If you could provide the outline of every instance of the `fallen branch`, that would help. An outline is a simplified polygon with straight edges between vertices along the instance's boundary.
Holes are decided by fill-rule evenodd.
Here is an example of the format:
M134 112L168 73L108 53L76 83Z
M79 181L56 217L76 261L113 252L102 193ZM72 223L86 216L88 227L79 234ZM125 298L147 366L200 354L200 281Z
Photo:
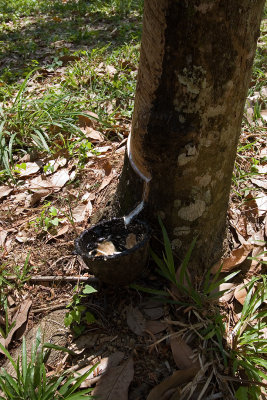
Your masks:
M30 277L29 277L28 281L33 282L52 282L56 281L63 282L86 282L95 283L99 281L97 277L92 276L86 277L88 276L65 276L61 275L55 276L48 276L34 275ZM13 281L18 279L16 276L12 275L5 278Z
M59 304L48 307L44 307L30 310L34 313L38 313L48 311L54 311L59 309L63 309L66 308L69 303L61 303L63 304Z

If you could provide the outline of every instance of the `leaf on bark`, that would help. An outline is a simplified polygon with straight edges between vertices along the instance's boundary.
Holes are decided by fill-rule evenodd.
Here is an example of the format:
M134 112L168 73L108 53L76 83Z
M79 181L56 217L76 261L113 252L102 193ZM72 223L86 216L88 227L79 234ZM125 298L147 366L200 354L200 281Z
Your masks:
M147 400L161 400L166 399L166 394L172 390L170 389L175 389L179 392L179 388L182 384L187 383L193 380L194 376L195 377L199 370L199 368L190 368L182 370L176 371L175 371L172 376L169 377L164 380L158 385L152 389L147 398Z
M173 356L175 363L179 369L185 369L189 368L196 367L198 366L198 362L194 361L194 355L193 351L189 345L180 337L173 337L173 335L170 339L170 343Z
M228 272L232 270L234 268L242 264L246 259L250 253L253 247L252 245L248 244L243 244L243 245L239 247L239 248L232 251L231 255L227 258L218 262L213 266L211 270L212 274L216 274L216 273L220 268L222 265L221 272Z
M132 332L133 332L137 335L142 335L144 332L146 328L146 321L142 314L138 309L139 308L130 307L128 308L127 317L127 322L128 326Z
M95 388L91 394L100 400L128 400L128 389L134 375L134 367L133 358L131 357L121 365L116 367L110 368L100 379L97 383Z

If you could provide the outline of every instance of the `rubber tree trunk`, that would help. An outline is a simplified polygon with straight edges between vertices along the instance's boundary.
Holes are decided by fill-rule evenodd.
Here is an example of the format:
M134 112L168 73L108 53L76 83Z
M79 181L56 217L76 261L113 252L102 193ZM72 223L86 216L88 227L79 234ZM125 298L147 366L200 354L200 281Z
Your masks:
M173 248L183 257L193 238L198 234L198 240L193 256L200 268L204 268L212 264L221 255L232 174L241 125L242 115L249 82L263 8L265 0L145 0L144 5L143 30L140 61L131 136L128 142L131 162L126 154L122 176L117 190L122 213L127 213L141 200L143 186L142 173L149 181L149 191L146 195L148 218L152 223L159 212L171 239Z

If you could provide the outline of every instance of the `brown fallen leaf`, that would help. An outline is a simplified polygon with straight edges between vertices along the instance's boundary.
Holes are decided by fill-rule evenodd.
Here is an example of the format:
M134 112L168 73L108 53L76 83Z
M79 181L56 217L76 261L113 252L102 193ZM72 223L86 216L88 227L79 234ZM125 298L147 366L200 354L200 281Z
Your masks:
M262 164L256 166L256 167L259 173L265 175L267 174L267 164L261 165Z
M159 321L146 321L146 323L145 330L149 332L147 333L151 333L154 335L155 335L167 329L168 325L169 324Z
M236 228L242 236L242 237L246 239L247 237L247 219L245 215L241 215L239 219L238 220Z
M154 307L145 307L143 310L146 315L152 320L156 320L164 316L164 311L163 307L159 307L158 305Z
M169 389L175 389L179 392L179 388L182 384L190 382L195 376L198 372L200 368L189 368L183 370L175 371L172 376L169 377L164 380L158 385L153 388L149 394L147 398L147 400L163 400L166 393L167 392L171 390Z
M111 368L103 375L97 383L95 388L91 394L100 400L128 400L128 389L134 375L134 367L133 358L131 357L126 361L119 366Z
M91 127L86 127L84 130L87 138L93 143L103 142L105 138L103 134L100 132L95 130Z
M110 175L105 177L102 182L99 188L98 187L98 192L99 192L105 188L106 186L110 184L110 183L113 179L115 175L112 172Z
M12 320L12 322L16 321L14 326L10 331L7 337L5 338L0 338L0 343L7 349L15 333L20 330L19 337L17 337L17 339L23 335L24 331L24 326L28 319L28 313L32 304L32 300L25 300L20 306L17 312L14 316ZM4 354L2 350L0 348L0 353Z
M80 60L80 57L79 56L71 55L64 55L60 57L59 60L62 61L63 65L65 65L69 62L76 61ZM54 17L53 19L57 18L56 22L61 22L61 19L57 17Z
M244 284L241 284L237 286L234 292L234 296L237 301L242 305L244 305L245 300L247 293L247 291L245 287L244 288Z
M33 206L41 200L41 199L46 197L50 195L51 193L52 192L48 189L41 189L39 190L35 190L33 194L30 196L29 200L30 206Z
M267 210L267 195L266 195L263 193L259 193L256 198L255 200L258 208L258 213L259 217L264 216L266 214Z
M40 170L40 165L34 162L29 162L25 163L26 168L21 168L17 170L16 170L20 177L27 177L36 173Z
M222 265L221 272L228 272L230 271L244 262L250 253L253 247L251 244L243 244L243 245L239 247L239 248L232 251L231 256L223 260L221 260L214 265L211 270L212 274L216 274L216 273L220 268Z
M267 181L265 180L263 180L251 178L250 181L255 185L266 190L267 190Z
M254 196L250 193L245 197L245 213L248 219L249 218L256 218L258 215L258 207Z
M224 291L225 291L225 293L221 295L218 299L218 301L222 303L225 302L230 302L232 299L234 295L234 284L229 282L225 282L225 283L220 284L217 291L221 292Z
M105 70L109 76L113 78L117 72L116 68L114 66L110 65L106 65Z
M193 351L189 345L185 342L185 340L180 337L176 337L172 336L170 339L170 343L173 356L176 365L179 369L196 368L198 367L198 362L194 361L195 356L194 355Z
M94 347L95 346L98 339L99 339L99 335L97 334L89 334L87 333L86 335L82 335L75 339L70 346L69 345L70 350L74 351L77 355L82 353L85 349Z
M7 231L6 231L1 228L0 229L0 248L4 246L7 235Z
M105 374L109 369L116 367L122 361L124 357L124 353L119 351L118 351L114 353L113 353L109 356L101 359L100 363L98 364L97 368L90 373L85 381L81 384L80 388L85 388L89 387L95 382L95 378L96 378L100 379L101 375ZM91 369L93 365L89 365L77 371L74 375L76 378L85 373Z
M142 314L138 309L138 308L130 306L129 308L128 306L127 317L127 322L128 326L132 332L133 332L137 335L142 335L144 332L146 328L146 321Z
M73 220L75 223L79 223L85 221L92 213L92 204L90 200L88 200L86 204L83 203L79 205L72 210L72 214Z
M78 116L79 124L83 127L90 127L94 128L96 125L99 119L99 116L95 113L90 111L85 114L81 115Z
M8 186L0 186L0 200L5 197L9 195L13 190L13 188L11 188Z
M103 166L102 166L105 172L106 177L107 176L111 174L110 173L112 172L112 166L109 161L105 161L107 162L104 162Z
M261 110L261 116L264 121L267 122L267 110Z
M50 175L54 173L60 168L64 167L67 163L67 159L62 157L60 157L54 160L50 160L49 163L50 169L49 167L45 173L45 175Z
M63 226L59 229L58 229L56 234L53 235L49 233L49 237L47 241L47 243L52 240L61 236L62 236L68 232L69 226L70 225L65 225Z
M99 153L105 153L110 150L112 150L112 147L110 146L103 146L101 147L95 147L94 150Z
M29 232L25 230L20 230L16 236L15 237L16 240L21 243L31 242L34 241L34 237L32 236L31 232Z
M53 190L55 192L60 190L68 181L71 177L70 178L69 172L67 168L60 170L51 176L47 177L39 176L29 181L29 186L28 188L32 190L37 190L44 189L44 188Z

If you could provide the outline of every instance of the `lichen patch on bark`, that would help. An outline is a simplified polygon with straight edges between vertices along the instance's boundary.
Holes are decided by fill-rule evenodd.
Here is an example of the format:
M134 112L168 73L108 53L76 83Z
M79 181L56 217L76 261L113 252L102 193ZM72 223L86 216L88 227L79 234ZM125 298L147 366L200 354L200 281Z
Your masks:
M208 185L211 181L212 178L211 175L208 173L205 174L199 177L196 177L195 180L199 185L199 186L204 187Z
M193 221L201 217L205 210L206 206L205 201L201 200L197 200L193 203L192 203L188 206L182 207L178 212L178 217L184 220L191 221Z
M177 250L181 248L182 244L182 241L179 239L173 239L171 242L171 246L173 250Z
M188 226L182 226L180 227L175 227L173 231L173 235L176 236L182 236L182 237L189 234L190 232L190 227Z
M183 150L183 151L178 157L177 161L178 165L182 166L186 164L190 161L194 160L195 161L198 155L198 152L195 145L196 144L190 143L188 144L187 144Z

